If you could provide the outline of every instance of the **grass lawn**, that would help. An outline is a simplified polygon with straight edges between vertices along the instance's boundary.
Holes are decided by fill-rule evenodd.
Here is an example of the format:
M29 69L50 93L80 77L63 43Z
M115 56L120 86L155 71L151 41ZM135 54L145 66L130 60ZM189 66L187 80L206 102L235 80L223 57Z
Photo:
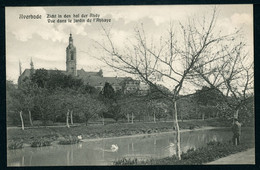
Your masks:
M88 139L102 137L109 137L129 135L142 134L171 131L173 126L173 122L161 122L153 123L135 122L134 124L126 123L112 123L104 125L100 124L90 124L87 126L83 125L70 127L71 128L61 127L43 127L27 128L24 130L17 128L7 128L7 140L22 140L26 143L30 143L34 140L38 138L45 138L49 139L53 141L57 140L59 137L74 136L82 135L84 139ZM212 120L198 120L183 122L179 122L180 129L193 129L210 126L217 127L228 127L230 123L217 120L210 119Z

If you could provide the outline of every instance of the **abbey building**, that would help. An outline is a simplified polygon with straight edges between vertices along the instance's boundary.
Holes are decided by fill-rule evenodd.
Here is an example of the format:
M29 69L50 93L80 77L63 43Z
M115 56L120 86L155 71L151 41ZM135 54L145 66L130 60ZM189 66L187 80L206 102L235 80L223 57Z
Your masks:
M104 71L100 70L97 72L87 72L83 69L77 70L77 52L76 48L73 44L73 40L72 33L71 35L70 33L68 46L66 48L66 71L60 70L63 74L69 74L83 80L84 84L89 85L94 87L98 90L101 91L103 88L106 82L107 82L113 87L115 91L121 91L124 93L132 93L137 92L141 94L144 94L148 92L149 88L149 86L141 83L140 82L139 80L135 80L130 77L105 77L103 76L103 72ZM22 73L21 67L19 62L20 70L20 75L18 80L18 84L19 86L20 82L31 76L35 71L34 66L32 59L31 60L31 64L30 62L31 68L29 69L25 69ZM56 71L54 70L46 70L49 72Z

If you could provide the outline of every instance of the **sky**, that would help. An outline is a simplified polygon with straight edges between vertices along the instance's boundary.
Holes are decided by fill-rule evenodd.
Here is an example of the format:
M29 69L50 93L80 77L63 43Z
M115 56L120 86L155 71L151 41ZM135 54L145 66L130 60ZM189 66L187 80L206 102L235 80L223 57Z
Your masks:
M104 63L96 59L94 55L98 55L98 51L94 47L95 41L102 41L102 37L101 24L96 22L72 23L48 23L47 15L52 14L57 16L59 14L63 16L77 14L83 15L98 14L100 18L112 20L108 23L102 22L103 27L111 27L111 31L114 41L117 46L124 46L126 39L133 36L134 28L142 22L147 35L153 35L153 39L158 39L166 32L170 22L176 23L183 22L190 17L195 17L199 18L203 15L210 15L214 6L208 5L167 5L163 6L102 6L58 7L6 7L6 76L7 80L11 80L16 83L19 76L19 59L22 65L22 71L27 68L30 68L30 61L32 57L35 69L43 68L48 69L66 70L66 48L68 45L69 34L72 33L75 47L77 48L77 64L78 70L82 68L86 71L97 71L102 68L105 76L124 76L124 73L112 69ZM217 24L224 32L229 33L233 31L237 28L241 28L251 56L253 57L253 5L217 5L218 17ZM27 15L42 15L41 19L19 19L20 14Z

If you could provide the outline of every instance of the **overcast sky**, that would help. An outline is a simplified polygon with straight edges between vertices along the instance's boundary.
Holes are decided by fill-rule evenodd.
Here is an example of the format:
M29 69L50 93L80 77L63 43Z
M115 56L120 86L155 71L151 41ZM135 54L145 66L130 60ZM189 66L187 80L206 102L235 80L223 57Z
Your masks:
M116 45L123 45L125 39L133 35L134 27L141 23L143 23L146 34L150 35L159 36L165 32L169 25L169 21L183 21L189 17L200 16L212 11L213 6L203 5L190 5L174 5L170 6L107 6L85 7L6 7L6 62L7 80L13 80L16 84L19 74L19 60L22 62L22 70L30 67L30 58L32 58L34 63L35 68L55 69L66 70L66 49L68 41L70 30L73 35L74 43L77 49L77 57L78 69L84 68L87 71L97 71L102 68L105 76L122 76L122 74L114 72L107 66L88 54L90 53L95 55L95 48L93 48L93 40L100 38L101 27L99 23L61 23L51 24L47 22L46 14L81 14L99 14L101 18L112 19L108 25L112 25L112 31ZM237 28L242 27L248 46L250 53L253 54L253 9L252 5L221 5L217 7L219 11L218 18L218 24L225 32L230 32ZM29 14L37 14L42 15L42 19L19 19L20 14L28 15Z

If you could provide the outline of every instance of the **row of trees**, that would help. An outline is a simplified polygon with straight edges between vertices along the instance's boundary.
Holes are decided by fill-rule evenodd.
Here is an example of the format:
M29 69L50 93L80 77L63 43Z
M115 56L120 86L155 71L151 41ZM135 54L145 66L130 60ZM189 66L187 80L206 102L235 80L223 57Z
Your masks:
M49 74L47 79L40 76L36 78L41 72L46 72L41 69L36 71L32 78L24 81L20 84L19 89L15 89L13 82L7 81L7 105L9 122L15 125L20 125L20 120L24 120L32 126L34 125L33 120L40 120L45 126L49 122L66 122L67 126L76 122L84 122L87 124L90 119L102 120L104 125L104 117L113 119L117 122L120 118L132 123L136 120L143 121L151 121L155 122L159 119L169 120L172 116L174 109L172 103L160 93L153 89L147 96L127 95L116 93L110 84L106 83L103 90L99 93L92 87L80 84L81 80L73 78L56 71ZM177 119L203 119L209 117L215 117L232 118L232 110L226 105L218 91L204 87L191 95L184 96L176 102L179 114ZM250 99L241 111L244 116L244 121L249 121L253 114L252 111L253 98ZM165 92L170 93L165 87L159 86L157 87L164 90ZM62 80L65 76L71 85L66 85L66 81ZM36 82L40 82L47 87L40 87ZM78 82L71 86L73 81ZM229 98L234 102L234 98Z
M154 120L165 116L167 112L163 110L165 105L162 101L151 100L145 96L132 96L116 93L110 84L106 83L102 91L100 92L93 87L86 85L84 85L82 80L72 76L66 75L59 71L48 71L43 69L39 69L29 77L21 81L18 90L11 81L7 81L7 112L8 122L18 126L22 121L22 127L24 130L24 120L32 126L33 126L35 120L40 120L44 126L52 122L66 122L67 126L68 127L75 122L84 122L87 124L90 119L102 119L104 125L104 118L111 118L117 121L123 118L129 120L131 115L132 123L134 118L135 118L140 120L144 113L151 112Z

